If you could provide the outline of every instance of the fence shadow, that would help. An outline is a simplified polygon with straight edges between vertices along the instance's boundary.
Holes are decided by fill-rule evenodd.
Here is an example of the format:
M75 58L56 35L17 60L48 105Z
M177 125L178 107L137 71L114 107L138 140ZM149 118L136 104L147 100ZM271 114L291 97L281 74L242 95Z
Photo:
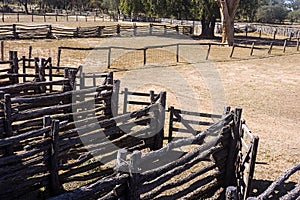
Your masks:
M253 181L252 179L252 189L249 196L257 196L263 193L273 182L274 181L268 180L258 180L254 179ZM278 199L288 193L286 192L289 191L290 191L298 184L294 182L285 182L276 187L275 192L273 192L271 197L267 199Z

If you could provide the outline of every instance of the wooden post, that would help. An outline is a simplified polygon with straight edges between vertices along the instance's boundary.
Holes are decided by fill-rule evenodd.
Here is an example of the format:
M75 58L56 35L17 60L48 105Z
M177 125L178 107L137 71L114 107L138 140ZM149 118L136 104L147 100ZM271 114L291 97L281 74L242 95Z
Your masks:
M253 54L254 48L255 43L253 42L251 47L250 56L254 55Z
M154 144L151 150L157 150L163 147L164 131L165 116L166 98L166 92L162 92L160 93L159 106L160 104L158 112L154 114L154 118L157 118L154 120L157 120L157 124L156 126L160 129L155 128L154 130L158 131L157 132L154 138L155 140Z
M153 33L153 25L154 24L150 23L149 28L149 34L152 35Z
M118 111L119 99L120 85L120 81L118 80L114 80L113 89L112 97L111 102L111 109L112 117L114 117L118 116Z
M126 172L128 172L128 167L126 161L126 157L128 153L129 152L125 149L119 149L117 155L116 171L120 173L121 171L121 173Z
M276 39L277 29L277 27L274 31L273 38L274 41Z
M100 25L97 29L97 36L100 37L101 37L102 33L102 27Z
M237 188L233 186L230 186L226 188L226 195L225 200L238 200L238 195Z
M4 11L2 14L2 22L6 22L5 21Z
M234 119L233 121L234 125L233 129L231 133L231 139L229 143L229 154L226 163L225 183L225 187L231 186L233 185L237 185L236 168L238 167L237 164L238 152L240 151L241 127L241 123L242 109L237 107L234 111Z
M246 39L248 36L248 24L246 24L245 30L246 34Z
M58 174L59 169L58 166L59 162L58 158L59 152L59 120L53 120L51 128L52 128L51 133L51 142L50 153L51 157L50 162L50 171L49 169L50 175L50 192L52 196L54 196L58 194L62 191L62 186L59 180L59 172Z
M40 81L39 76L39 70L40 72L39 67L39 58L35 57L34 60L35 74L36 76L35 81L38 82Z
M144 57L144 61L143 62L145 66L147 62L147 48L145 48L143 49Z
M287 52L286 51L287 44L287 40L285 39L283 47L283 53Z
M68 12L66 15L66 20L68 23Z
M139 178L140 174L138 173L140 172L139 167L141 163L141 152L139 151L134 151L131 158L130 163L130 169L129 167L130 173L130 177L128 186L129 188L129 199L132 200L140 200L139 187L141 183L140 184Z
M49 81L53 81L53 68L52 70L53 67L52 62L52 58L50 57L48 58L49 68L49 74L48 72L49 76ZM53 90L53 86L51 83L49 90L50 88L50 92L54 91Z
M12 27L14 38L17 39L19 38L17 33L16 24L11 25L14 27Z
M58 47L58 51L57 60L57 67L61 66L60 65L60 62L62 50L61 47ZM59 72L59 69L57 69L57 72Z
M300 39L298 37L297 40L296 50L299 51L299 41Z
M4 41L1 41L1 60L4 61Z
M123 114L126 114L127 113L127 109L128 95L128 88L124 88L124 93L123 91L124 96L123 107Z
M262 34L262 30L260 28L259 33L259 38L261 38Z
M85 21L87 22L88 21L87 18L87 14L85 17Z
M173 131L173 124L174 112L174 108L172 105L169 109L170 114L169 115L169 128L168 143L170 143L172 141L173 137L172 135Z
M12 73L14 74L18 74L19 66L18 57L18 53L17 51L13 51L13 58ZM19 78L17 77L12 78L13 80L13 84L15 84L19 83Z
M177 33L177 35L181 34L179 32L179 26L177 25L176 24L175 29Z
M47 38L51 38L52 36L52 26L50 24L48 27L47 37L46 35Z
M5 94L4 97L4 119L5 137L7 138L13 136L12 125L12 121L11 117L12 117L11 99L10 94ZM8 146L6 149L6 156L13 155L13 146ZM2 92L1 97L3 94Z
M233 56L234 51L235 47L235 44L233 44L230 56L228 57L232 58Z
M268 52L269 56L272 52L273 44L271 41L270 46Z
M78 14L76 14L76 22L78 22Z
M110 69L111 61L111 47L109 47L108 50L108 58L107 65L108 69Z
M31 21L34 22L34 17L32 12L31 19Z
M44 21L45 23L46 21L46 15L45 14L43 15Z
M94 22L96 22L96 15L94 15Z
M224 109L222 117L223 116L224 117L230 113L231 107L229 106L225 106Z
M210 54L211 48L211 44L209 44L208 47L207 55L206 56L206 60L208 60Z
M133 35L136 36L137 34L137 27L135 22L133 25Z
M118 36L120 36L121 29L121 25L119 24L118 23L116 30L117 37Z
M57 12L55 16L56 22L58 21L58 14Z
M179 51L180 47L178 43L176 46L176 63L179 63Z
M19 14L18 12L17 14L17 22L19 22L20 21Z
M165 24L164 26L164 35L168 34L167 33L167 28Z
M28 60L29 58L28 63L29 68L31 65L32 51L32 46L29 46L28 58Z
M26 74L26 56L22 56L22 62L23 74ZM26 81L26 76L24 76L23 79L23 83L27 82Z

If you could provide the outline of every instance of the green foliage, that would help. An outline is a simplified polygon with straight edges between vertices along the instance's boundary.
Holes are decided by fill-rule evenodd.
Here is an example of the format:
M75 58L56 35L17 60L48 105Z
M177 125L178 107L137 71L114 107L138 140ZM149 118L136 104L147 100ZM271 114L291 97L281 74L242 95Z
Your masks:
M242 19L253 22L255 19L255 15L256 17L257 10L259 6L259 0L240 0L240 3L236 14L237 18Z
M261 6L258 10L257 14L257 18L260 22L271 23L278 22L282 23L287 18L288 12L287 8L282 5L278 4L274 5L269 5Z
M296 10L294 10L289 12L288 15L288 19L291 20L289 21L293 23L294 22L299 22L300 20L300 9Z

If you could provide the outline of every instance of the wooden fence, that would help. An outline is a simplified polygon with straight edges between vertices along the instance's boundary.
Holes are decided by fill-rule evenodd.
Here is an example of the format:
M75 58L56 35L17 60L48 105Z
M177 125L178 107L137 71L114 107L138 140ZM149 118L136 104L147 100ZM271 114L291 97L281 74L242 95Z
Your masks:
M275 193L276 188L278 187L291 177L294 174L298 171L300 171L300 164L297 164L292 168L283 173L280 177L276 180L262 193L256 197L253 197L243 198L249 200L270 199L269 198L273 193ZM280 199L298 199L300 195L300 185L298 185L289 191L285 190L286 194L280 197ZM238 196L236 187L235 187L229 186L226 191L227 195L226 196L226 200L235 200L239 199Z
M132 25L119 25L121 24L106 26L83 27L71 28L59 27L52 25L23 25L19 24L5 25L0 25L0 39L4 40L7 39L29 39L56 38L73 37L77 38L92 37L123 36L137 36L154 35L177 34L193 34L192 27L188 26L180 26L178 25L174 26L170 25L152 24L148 26L142 25L136 25L135 23Z

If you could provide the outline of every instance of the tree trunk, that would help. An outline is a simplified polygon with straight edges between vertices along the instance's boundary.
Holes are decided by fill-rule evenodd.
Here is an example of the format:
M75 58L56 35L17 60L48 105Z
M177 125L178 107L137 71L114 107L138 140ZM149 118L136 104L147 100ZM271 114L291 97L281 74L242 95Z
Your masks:
M234 42L234 21L235 15L239 2L239 0L218 0L218 5L219 3L221 17L222 29L222 42L231 46Z
M200 37L203 38L211 39L214 38L214 31L216 19L214 18L210 19L206 19L204 15L203 17L202 15L201 24L202 29Z

